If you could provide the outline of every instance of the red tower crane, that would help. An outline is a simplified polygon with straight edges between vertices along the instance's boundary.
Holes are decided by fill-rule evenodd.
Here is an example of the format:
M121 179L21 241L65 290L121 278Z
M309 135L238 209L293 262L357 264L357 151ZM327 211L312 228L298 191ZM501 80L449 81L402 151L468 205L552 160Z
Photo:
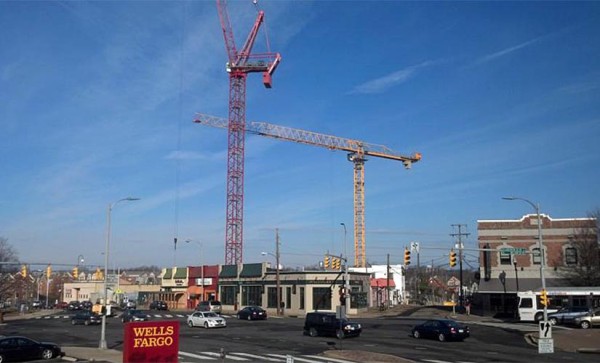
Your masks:
M246 78L248 73L262 72L264 86L271 89L271 77L281 59L280 53L270 53L251 54L252 49L259 29L264 19L264 11L259 10L254 24L242 48L238 51L236 47L225 0L216 0L217 8L223 33L228 59L226 69L230 78L229 97L228 140L227 184L226 188L227 196L226 226L225 235L225 264L233 264L242 263L243 241L243 211L244 189L244 158L246 103Z
M248 122L246 126L246 132L272 138L323 147L332 150L340 150L348 152L348 160L354 164L354 243L355 247L354 266L359 267L366 267L365 234L365 224L364 165L367 156L383 158L392 160L401 161L406 169L410 169L413 163L421 160L421 154L404 155L396 152L383 145L372 144L357 140L328 135L261 122ZM197 114L195 122L205 125L220 128L227 128L227 120L223 118L201 114Z

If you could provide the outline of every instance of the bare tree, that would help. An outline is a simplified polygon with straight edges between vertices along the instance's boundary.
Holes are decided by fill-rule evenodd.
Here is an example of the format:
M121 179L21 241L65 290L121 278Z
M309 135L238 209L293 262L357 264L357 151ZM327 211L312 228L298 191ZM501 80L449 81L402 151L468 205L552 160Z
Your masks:
M4 301L8 297L14 296L15 288L22 283L21 279L17 279L14 275L18 270L18 259L17 254L13 248L5 237L0 237L0 301Z
M571 244L575 249L577 253L576 259L576 263L572 265L568 265L560 270L560 275L575 286L600 286L600 248L598 232L600 225L600 209L596 209L595 211L588 214L590 218L595 218L595 223L593 227L583 228L579 229L573 237Z
M16 267L17 261L18 263L18 258L17 254L13 248L8 242L8 239L0 236L0 273L8 271L14 271ZM8 264L12 262L16 264Z

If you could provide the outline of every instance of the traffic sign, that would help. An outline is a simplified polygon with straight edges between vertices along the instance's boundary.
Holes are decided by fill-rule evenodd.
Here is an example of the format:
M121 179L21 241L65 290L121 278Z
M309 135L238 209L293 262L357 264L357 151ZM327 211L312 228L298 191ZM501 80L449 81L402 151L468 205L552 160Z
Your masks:
M528 252L526 248L501 248L500 250L503 254L522 255L527 254L527 252Z
M411 252L414 252L419 253L420 251L420 247L419 242L410 242L411 246Z
M542 354L547 353L554 353L554 348L553 339L545 338L540 338L538 341L538 353Z
M549 323L551 322L545 321L540 321L539 324L539 338L542 339L551 339L552 337L552 324Z

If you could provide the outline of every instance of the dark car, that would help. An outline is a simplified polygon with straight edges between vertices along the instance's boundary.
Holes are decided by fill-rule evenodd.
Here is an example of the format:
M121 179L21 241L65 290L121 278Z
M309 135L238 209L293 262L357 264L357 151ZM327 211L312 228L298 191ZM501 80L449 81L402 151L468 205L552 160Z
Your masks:
M140 321L148 321L150 316L146 314L139 310L133 309L127 309L129 310L125 310L121 316L121 320L123 323L130 322L135 321L133 322Z
M303 330L304 334L313 337L322 335L325 336L334 336L340 339L348 337L356 337L360 336L362 329L361 324L344 319L337 319L335 313L313 312L307 314Z
M86 311L81 311L75 314L71 317L71 321L72 325L82 324L86 325L100 324L102 320L101 316L90 311L84 310Z
M162 301L152 301L154 302L150 303L149 308L151 310L168 310L168 307L166 302Z
M83 310L87 310L91 311L94 304L90 301L82 301L80 304L80 309Z
M556 312L548 314L548 320L552 325L561 324L569 324L574 323L576 318L583 316L590 313L592 309L585 307L564 307Z
M0 362L23 361L32 361L41 359L48 360L58 357L64 356L64 354L59 346L53 343L44 342L40 342L21 336L0 337Z
M470 332L469 327L461 324L453 320L447 319L440 319L438 320L428 320L423 323L413 327L411 334L414 338L431 338L439 340L439 341L454 340L462 341L470 336Z
M67 310L71 311L80 310L81 310L81 305L79 301L72 301L68 303Z
M261 307L255 306L247 306L237 312L237 315L238 319L257 320L266 320L267 318L267 312L263 309Z

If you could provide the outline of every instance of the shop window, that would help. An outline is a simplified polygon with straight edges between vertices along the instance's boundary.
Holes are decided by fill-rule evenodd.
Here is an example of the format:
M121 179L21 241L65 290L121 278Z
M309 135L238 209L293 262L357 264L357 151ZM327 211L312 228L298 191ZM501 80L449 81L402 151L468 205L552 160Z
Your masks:
M313 300L312 304L313 310L331 310L331 295L332 295L330 287L325 287L321 288L315 287L313 290Z
M511 253L506 251L502 249L500 251L500 264L503 265L510 265L512 264L512 260Z
M578 261L577 250L577 249L573 247L569 247L565 249L565 261L566 265L576 265Z
M540 265L541 263L541 256L540 249L538 248L533 248L532 251L532 263L536 265Z

